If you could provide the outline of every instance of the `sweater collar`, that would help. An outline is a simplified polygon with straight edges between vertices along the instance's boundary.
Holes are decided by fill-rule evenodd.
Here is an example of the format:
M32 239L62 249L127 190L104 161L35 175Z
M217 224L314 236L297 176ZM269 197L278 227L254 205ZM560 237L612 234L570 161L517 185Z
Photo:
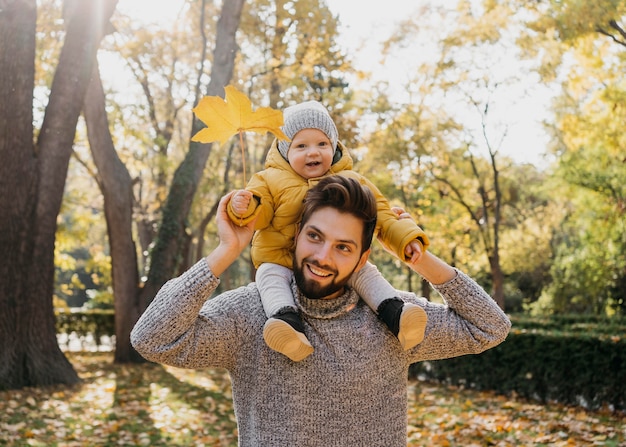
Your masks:
M351 288L347 288L345 293L338 297L333 299L310 299L303 295L293 280L292 285L293 293L297 306L303 314L309 317L320 319L331 319L342 315L352 310L356 305L359 300L357 293Z

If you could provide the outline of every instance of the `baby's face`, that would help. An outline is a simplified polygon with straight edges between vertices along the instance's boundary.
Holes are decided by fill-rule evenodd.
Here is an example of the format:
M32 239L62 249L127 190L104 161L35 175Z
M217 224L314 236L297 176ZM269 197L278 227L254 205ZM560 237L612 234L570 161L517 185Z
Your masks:
M289 163L296 173L306 179L321 177L330 169L334 153L334 149L329 139L325 133L317 129L303 129L296 134L292 139L287 155Z

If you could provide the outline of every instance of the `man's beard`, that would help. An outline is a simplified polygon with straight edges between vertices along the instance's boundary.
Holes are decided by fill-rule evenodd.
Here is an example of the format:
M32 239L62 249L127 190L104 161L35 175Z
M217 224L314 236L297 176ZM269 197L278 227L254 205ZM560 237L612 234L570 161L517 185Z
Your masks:
M323 267L315 261L303 259L300 265L297 265L297 261L294 256L293 267L294 277L297 285L304 296L310 299L323 299L343 289L348 282L354 270L344 278L338 278L336 270ZM335 276L333 281L329 284L325 286L322 286L317 282L311 279L307 280L304 276L305 263L307 263L326 270L332 271Z

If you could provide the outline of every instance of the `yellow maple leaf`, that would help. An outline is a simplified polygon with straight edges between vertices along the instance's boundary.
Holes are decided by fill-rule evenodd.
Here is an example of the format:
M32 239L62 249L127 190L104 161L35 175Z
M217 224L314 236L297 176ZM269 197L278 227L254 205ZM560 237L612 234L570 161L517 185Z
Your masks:
M194 114L208 127L199 131L192 137L192 141L207 143L216 141L223 144L234 135L239 133L241 138L242 132L249 131L262 134L270 132L280 139L285 140L290 140L280 129L283 124L283 112L267 107L261 107L253 112L251 103L246 95L240 92L234 86L226 86L224 99L218 96L204 96L193 110Z

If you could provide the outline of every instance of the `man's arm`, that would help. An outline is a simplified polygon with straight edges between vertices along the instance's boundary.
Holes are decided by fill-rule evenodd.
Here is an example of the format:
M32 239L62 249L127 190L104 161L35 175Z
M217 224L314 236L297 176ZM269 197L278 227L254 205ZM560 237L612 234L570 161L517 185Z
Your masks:
M437 292L443 297L445 304L424 302L424 309L429 317L424 341L413 350L414 361L439 359L479 353L498 345L506 339L511 326L510 320L491 297L470 277L452 267L444 261L427 251L413 264L407 263L409 267L431 283Z
M425 252L415 264L406 263L412 269L432 284L436 291L443 297L445 304L426 302L425 307L428 317L428 323L424 340L415 350L416 360L437 359L480 353L495 346L504 341L509 332L511 325L510 320L491 297L472 279L429 252Z
M207 302L219 283L218 275L222 274L240 254L250 241L253 233L254 221L246 226L240 227L232 222L226 213L226 206L232 193L223 197L220 202L216 219L218 228L219 244L205 259L198 262L180 276L165 283L136 324L131 333L131 342L137 351L148 360L180 367L191 368L228 365L237 342L233 321L226 320L223 315L230 312L225 312L223 307L237 303L237 300L215 298ZM210 307L204 303L214 303Z
M413 361L432 360L482 352L504 341L509 332L511 325L510 320L489 295L472 279L465 274L457 270L430 252L425 250L416 262L405 262L410 268L431 283L444 299L445 305L424 301L423 306L429 316L424 341L412 350ZM394 211L399 219L413 218L401 208L395 208Z
M439 258L428 251L424 252L416 263L406 263L409 267L433 285L439 285L449 281L455 278L457 274L456 270Z

